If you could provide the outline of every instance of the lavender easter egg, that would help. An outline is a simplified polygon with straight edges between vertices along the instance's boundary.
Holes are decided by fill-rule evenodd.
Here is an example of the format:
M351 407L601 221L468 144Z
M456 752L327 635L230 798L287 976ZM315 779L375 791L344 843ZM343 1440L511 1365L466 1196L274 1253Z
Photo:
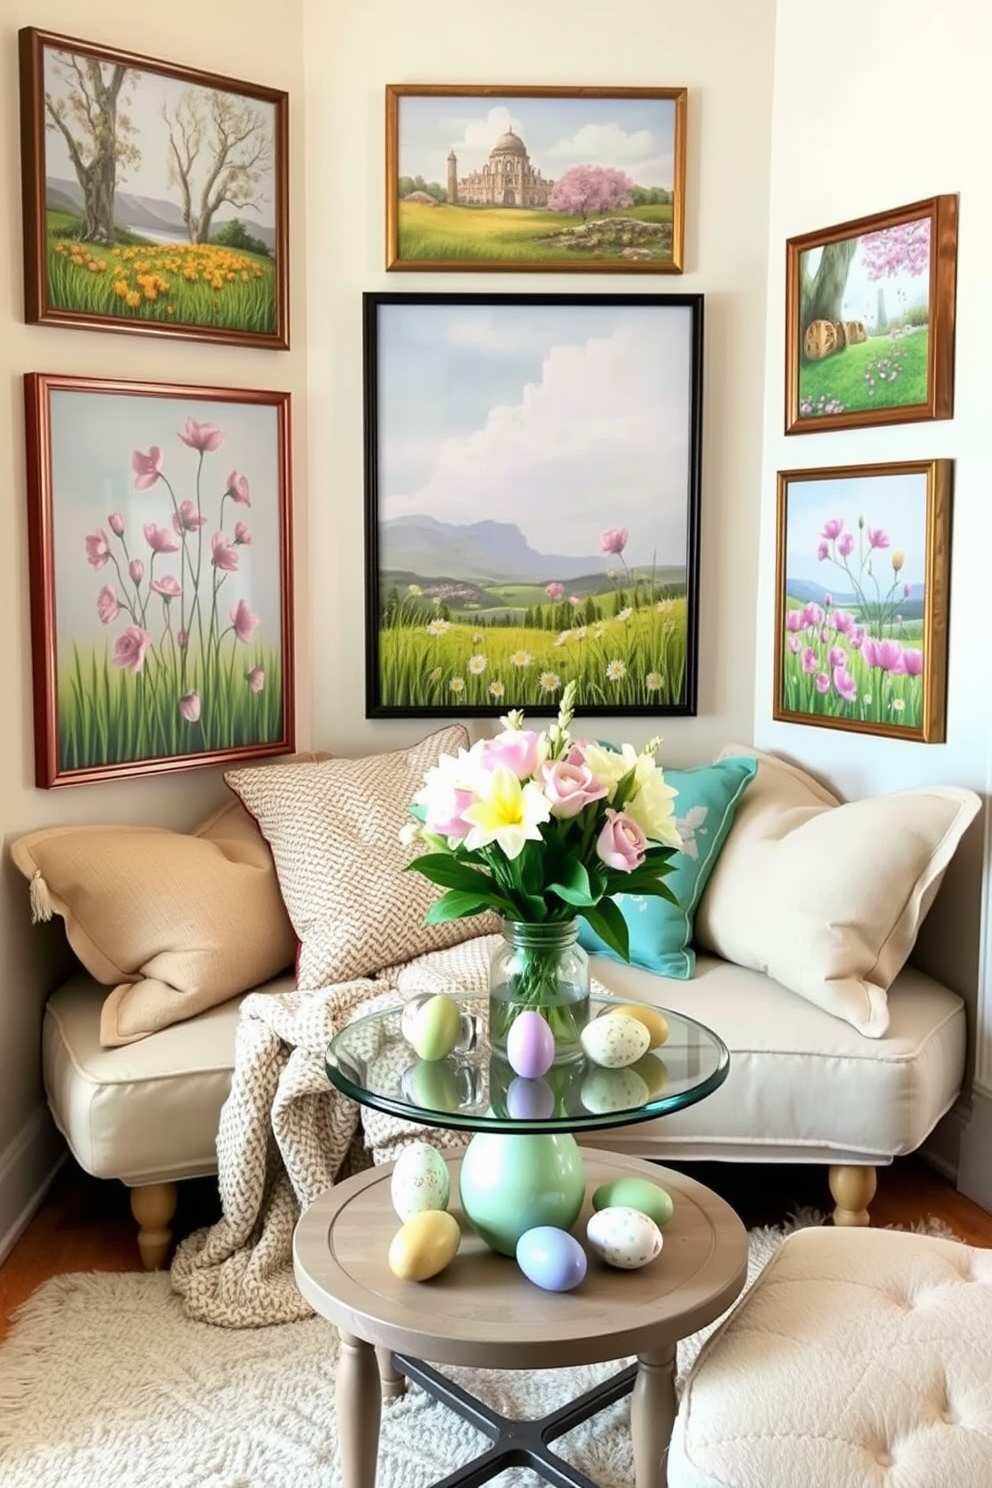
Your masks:
M516 1258L521 1271L531 1282L545 1290L560 1292L570 1290L581 1283L586 1274L587 1262L585 1252L577 1240L565 1230L551 1226L538 1226L524 1232L517 1241Z
M545 1080L517 1077L510 1084L506 1093L506 1106L509 1116L516 1120L545 1120L553 1116L555 1103L554 1091Z
M528 1079L537 1079L545 1074L553 1062L555 1051L554 1037L546 1020L536 1011L526 1010L517 1014L508 1032L506 1044L507 1059L516 1074Z

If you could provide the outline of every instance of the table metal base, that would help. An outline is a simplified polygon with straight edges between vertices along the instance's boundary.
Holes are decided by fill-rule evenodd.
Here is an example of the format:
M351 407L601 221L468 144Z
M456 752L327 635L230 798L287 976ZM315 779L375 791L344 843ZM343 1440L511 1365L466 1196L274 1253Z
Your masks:
M395 1368L488 1437L493 1445L477 1457L438 1481L433 1488L477 1488L511 1466L529 1467L554 1488L600 1488L589 1477L553 1452L548 1444L631 1392L639 1369L635 1363L551 1413L533 1420L514 1420L496 1412L429 1365L394 1352Z

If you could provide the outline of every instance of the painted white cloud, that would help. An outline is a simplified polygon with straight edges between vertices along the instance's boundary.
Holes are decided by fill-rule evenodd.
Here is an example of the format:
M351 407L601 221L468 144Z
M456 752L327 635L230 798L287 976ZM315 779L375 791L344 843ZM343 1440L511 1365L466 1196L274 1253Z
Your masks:
M571 138L560 140L549 152L552 157L605 165L619 165L627 161L644 159L649 156L654 146L652 131L645 129L627 132L614 122L603 124L584 124Z
M450 121L460 133L460 137L452 147L456 152L460 150L483 150L488 153L498 137L511 129L519 135L523 129L519 120L513 117L505 106L500 105L489 109L485 116L472 118L461 118Z
M689 396L687 386L689 319L683 316L621 314L611 335L549 347L539 379L522 387L518 401L493 407L477 430L440 439L429 476L418 489L386 494L382 515L387 518L422 512L457 524L489 517L516 523L536 550L588 556L597 552L600 531L607 525L625 525L630 531L629 555L633 561L683 562L686 554L685 498L688 467Z

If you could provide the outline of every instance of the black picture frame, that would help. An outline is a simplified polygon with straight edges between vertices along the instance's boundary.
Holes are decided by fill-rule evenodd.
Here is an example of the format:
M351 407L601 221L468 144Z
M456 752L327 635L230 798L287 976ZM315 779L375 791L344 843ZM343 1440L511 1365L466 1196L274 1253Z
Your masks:
M695 716L697 709L703 342L703 295L411 293L375 291L363 295L367 717L490 717L520 706L536 717L555 714L564 683L576 677L580 713L637 716Z

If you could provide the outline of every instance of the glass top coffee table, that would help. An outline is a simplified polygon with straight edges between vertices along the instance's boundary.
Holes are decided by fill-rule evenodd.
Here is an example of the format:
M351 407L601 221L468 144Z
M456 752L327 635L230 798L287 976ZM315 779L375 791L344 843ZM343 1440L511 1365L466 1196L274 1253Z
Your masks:
M571 1229L585 1194L585 1171L575 1135L653 1119L694 1104L719 1088L730 1070L728 1049L712 1030L692 1019L659 1008L669 1029L665 1042L625 1068L605 1069L584 1057L553 1066L540 1079L524 1079L490 1049L486 1038L488 995L452 991L462 1017L454 1052L436 1061L419 1058L404 1034L404 1010L409 1021L411 1004L401 1004L357 1018L334 1037L327 1050L326 1067L330 1082L357 1102L421 1124L475 1133L461 1163L460 1196L465 1215L491 1248L512 1256L521 1233L539 1224ZM634 1006L633 1001L595 993L590 1000L590 1021L623 1006Z
M337 1324L341 1339L336 1394L343 1488L375 1486L381 1397L401 1392L411 1379L490 1438L488 1450L442 1478L437 1488L475 1488L513 1466L527 1466L556 1488L598 1488L588 1475L553 1452L549 1443L632 1391L631 1428L636 1488L665 1488L667 1449L675 1412L675 1343L721 1315L743 1289L747 1266L747 1233L730 1207L695 1180L639 1160L590 1151L587 1171L573 1134L652 1119L703 1099L725 1081L730 1061L723 1042L701 1023L667 1012L668 1039L626 1069L607 1070L584 1059L553 1067L541 1080L523 1080L487 1046L487 996L452 992L461 1013L458 1046L442 1060L420 1060L404 1037L401 1004L357 1019L334 1037L326 1054L327 1075L337 1088L360 1103L422 1124L472 1132L466 1152L446 1157L453 1192L449 1208L463 1231L458 1254L443 1272L424 1283L399 1280L386 1264L390 1238L399 1225L390 1200L390 1166L381 1166L335 1185L305 1210L294 1236L294 1268L299 1287L318 1313ZM660 1257L640 1271L617 1271L592 1258L582 1285L566 1293L541 1291L509 1259L520 1233L539 1224L584 1228L597 1185L633 1177L663 1185L675 1203ZM425 1362L495 1368L549 1369L631 1356L638 1361L547 1416L531 1421L510 1421ZM623 1005L621 999L593 995L591 1018Z

